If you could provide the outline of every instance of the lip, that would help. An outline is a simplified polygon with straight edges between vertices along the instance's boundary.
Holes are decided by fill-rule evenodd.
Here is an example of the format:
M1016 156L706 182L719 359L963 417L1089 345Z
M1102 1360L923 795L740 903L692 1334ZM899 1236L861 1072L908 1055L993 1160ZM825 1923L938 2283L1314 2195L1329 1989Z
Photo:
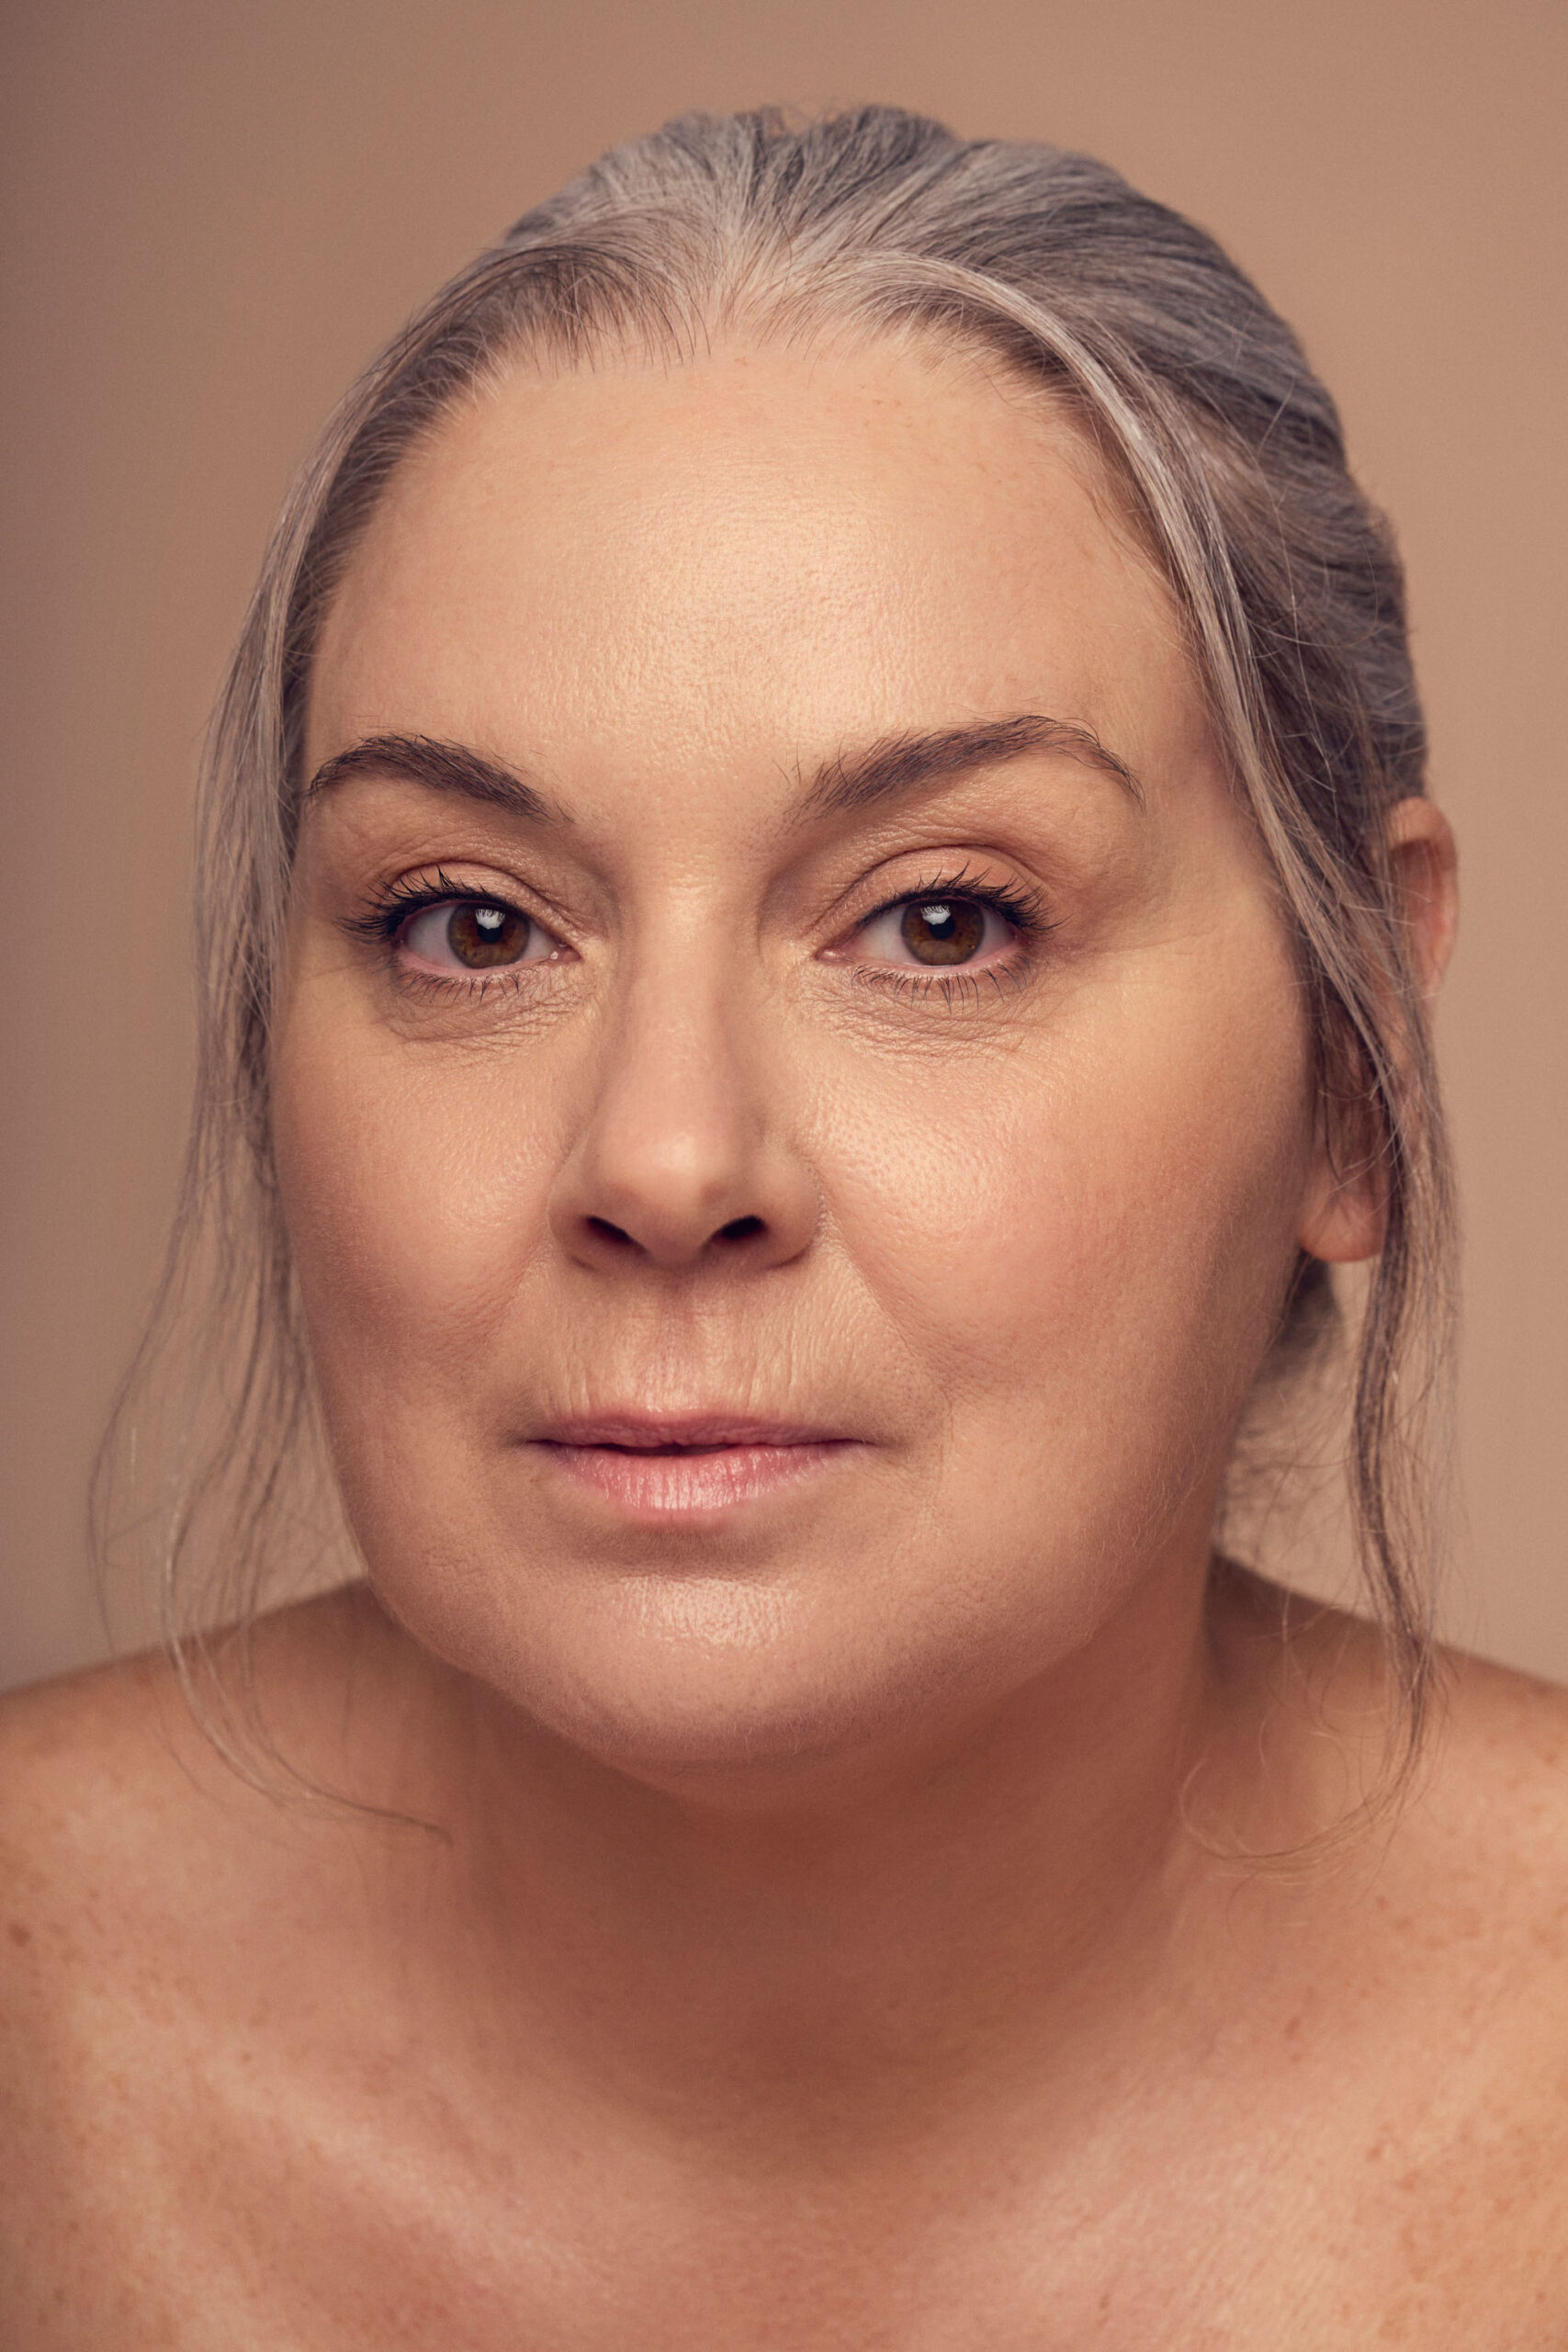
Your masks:
M860 1443L842 1432L815 1426L721 1413L654 1416L633 1412L613 1412L553 1420L531 1436L530 1444L555 1476L598 1497L624 1518L667 1524L672 1520L705 1521L817 1477Z

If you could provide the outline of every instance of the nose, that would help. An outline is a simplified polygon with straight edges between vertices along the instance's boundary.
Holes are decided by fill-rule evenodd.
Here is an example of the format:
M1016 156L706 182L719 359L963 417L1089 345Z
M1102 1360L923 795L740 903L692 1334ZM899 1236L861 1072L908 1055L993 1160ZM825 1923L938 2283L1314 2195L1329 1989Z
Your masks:
M573 1259L597 1270L645 1268L672 1272L723 1266L756 1272L788 1263L807 1250L817 1228L819 1204L815 1173L787 1134L776 1066L756 1039L737 1035L738 1015L716 986L705 1006L694 1002L690 969L661 988L647 974L630 987L607 1040L585 1119L552 1190L549 1216L555 1236Z

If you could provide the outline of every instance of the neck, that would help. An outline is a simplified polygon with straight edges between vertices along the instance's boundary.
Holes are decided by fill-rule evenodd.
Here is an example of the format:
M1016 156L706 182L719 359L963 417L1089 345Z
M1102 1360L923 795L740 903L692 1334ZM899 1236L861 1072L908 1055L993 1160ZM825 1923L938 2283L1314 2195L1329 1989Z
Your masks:
M763 2085L776 2121L781 2101L807 2119L830 2107L864 2123L911 2091L929 2106L1028 2065L1057 2073L1145 2008L1201 1856L1185 1828L1184 1800L1197 1763L1218 1745L1223 1713L1206 1626L1202 1564L1155 1579L1067 1662L965 1719L740 1793L733 1784L658 1788L607 1768L482 1702L445 1813L462 1824L448 1864L459 1876L457 1910L479 1922L490 1998L527 2014L529 2048L548 2047L641 2105L754 2108ZM474 1724L474 1686L464 1682L462 1705Z

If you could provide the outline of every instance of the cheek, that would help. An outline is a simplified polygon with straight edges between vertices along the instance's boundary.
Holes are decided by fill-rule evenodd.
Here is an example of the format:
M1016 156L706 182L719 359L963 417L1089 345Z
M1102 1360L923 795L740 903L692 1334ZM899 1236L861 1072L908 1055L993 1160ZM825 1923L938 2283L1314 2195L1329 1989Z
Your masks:
M424 1059L400 1041L358 1036L327 1013L302 1008L285 1023L275 1056L272 1088L274 1144L282 1204L298 1270L315 1361L333 1419L367 1418L400 1396L424 1407L476 1377L543 1235L552 1162L536 1101L516 1102L520 1076L504 1055L475 1054L459 1062L440 1050Z
M1183 1452L1224 1437L1267 1347L1295 1253L1294 1230L1310 1145L1305 1052L1286 980L1256 995L1252 1018L1238 1021L1234 992L1125 989L1054 1033L1048 1057L1031 1051L954 1073L914 1096L897 1077L882 1091L874 1129L863 1108L840 1131L841 1207L851 1255L941 1392L955 1425L968 1408L1001 1447L1053 1434L1053 1448L1105 1446L1133 1411Z

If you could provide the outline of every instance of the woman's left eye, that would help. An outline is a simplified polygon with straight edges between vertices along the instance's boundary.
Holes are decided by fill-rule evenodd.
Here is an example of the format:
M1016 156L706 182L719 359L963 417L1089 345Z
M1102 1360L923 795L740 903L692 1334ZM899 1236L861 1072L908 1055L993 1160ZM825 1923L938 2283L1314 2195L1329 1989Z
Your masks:
M473 974L526 963L547 961L558 953L561 943L531 917L502 903L477 899L457 899L424 907L403 926L400 941L404 949L428 966L451 973Z
M950 893L933 893L908 898L880 910L860 928L853 942L856 952L882 963L935 969L981 963L1012 945L1018 931L996 907L976 897Z

